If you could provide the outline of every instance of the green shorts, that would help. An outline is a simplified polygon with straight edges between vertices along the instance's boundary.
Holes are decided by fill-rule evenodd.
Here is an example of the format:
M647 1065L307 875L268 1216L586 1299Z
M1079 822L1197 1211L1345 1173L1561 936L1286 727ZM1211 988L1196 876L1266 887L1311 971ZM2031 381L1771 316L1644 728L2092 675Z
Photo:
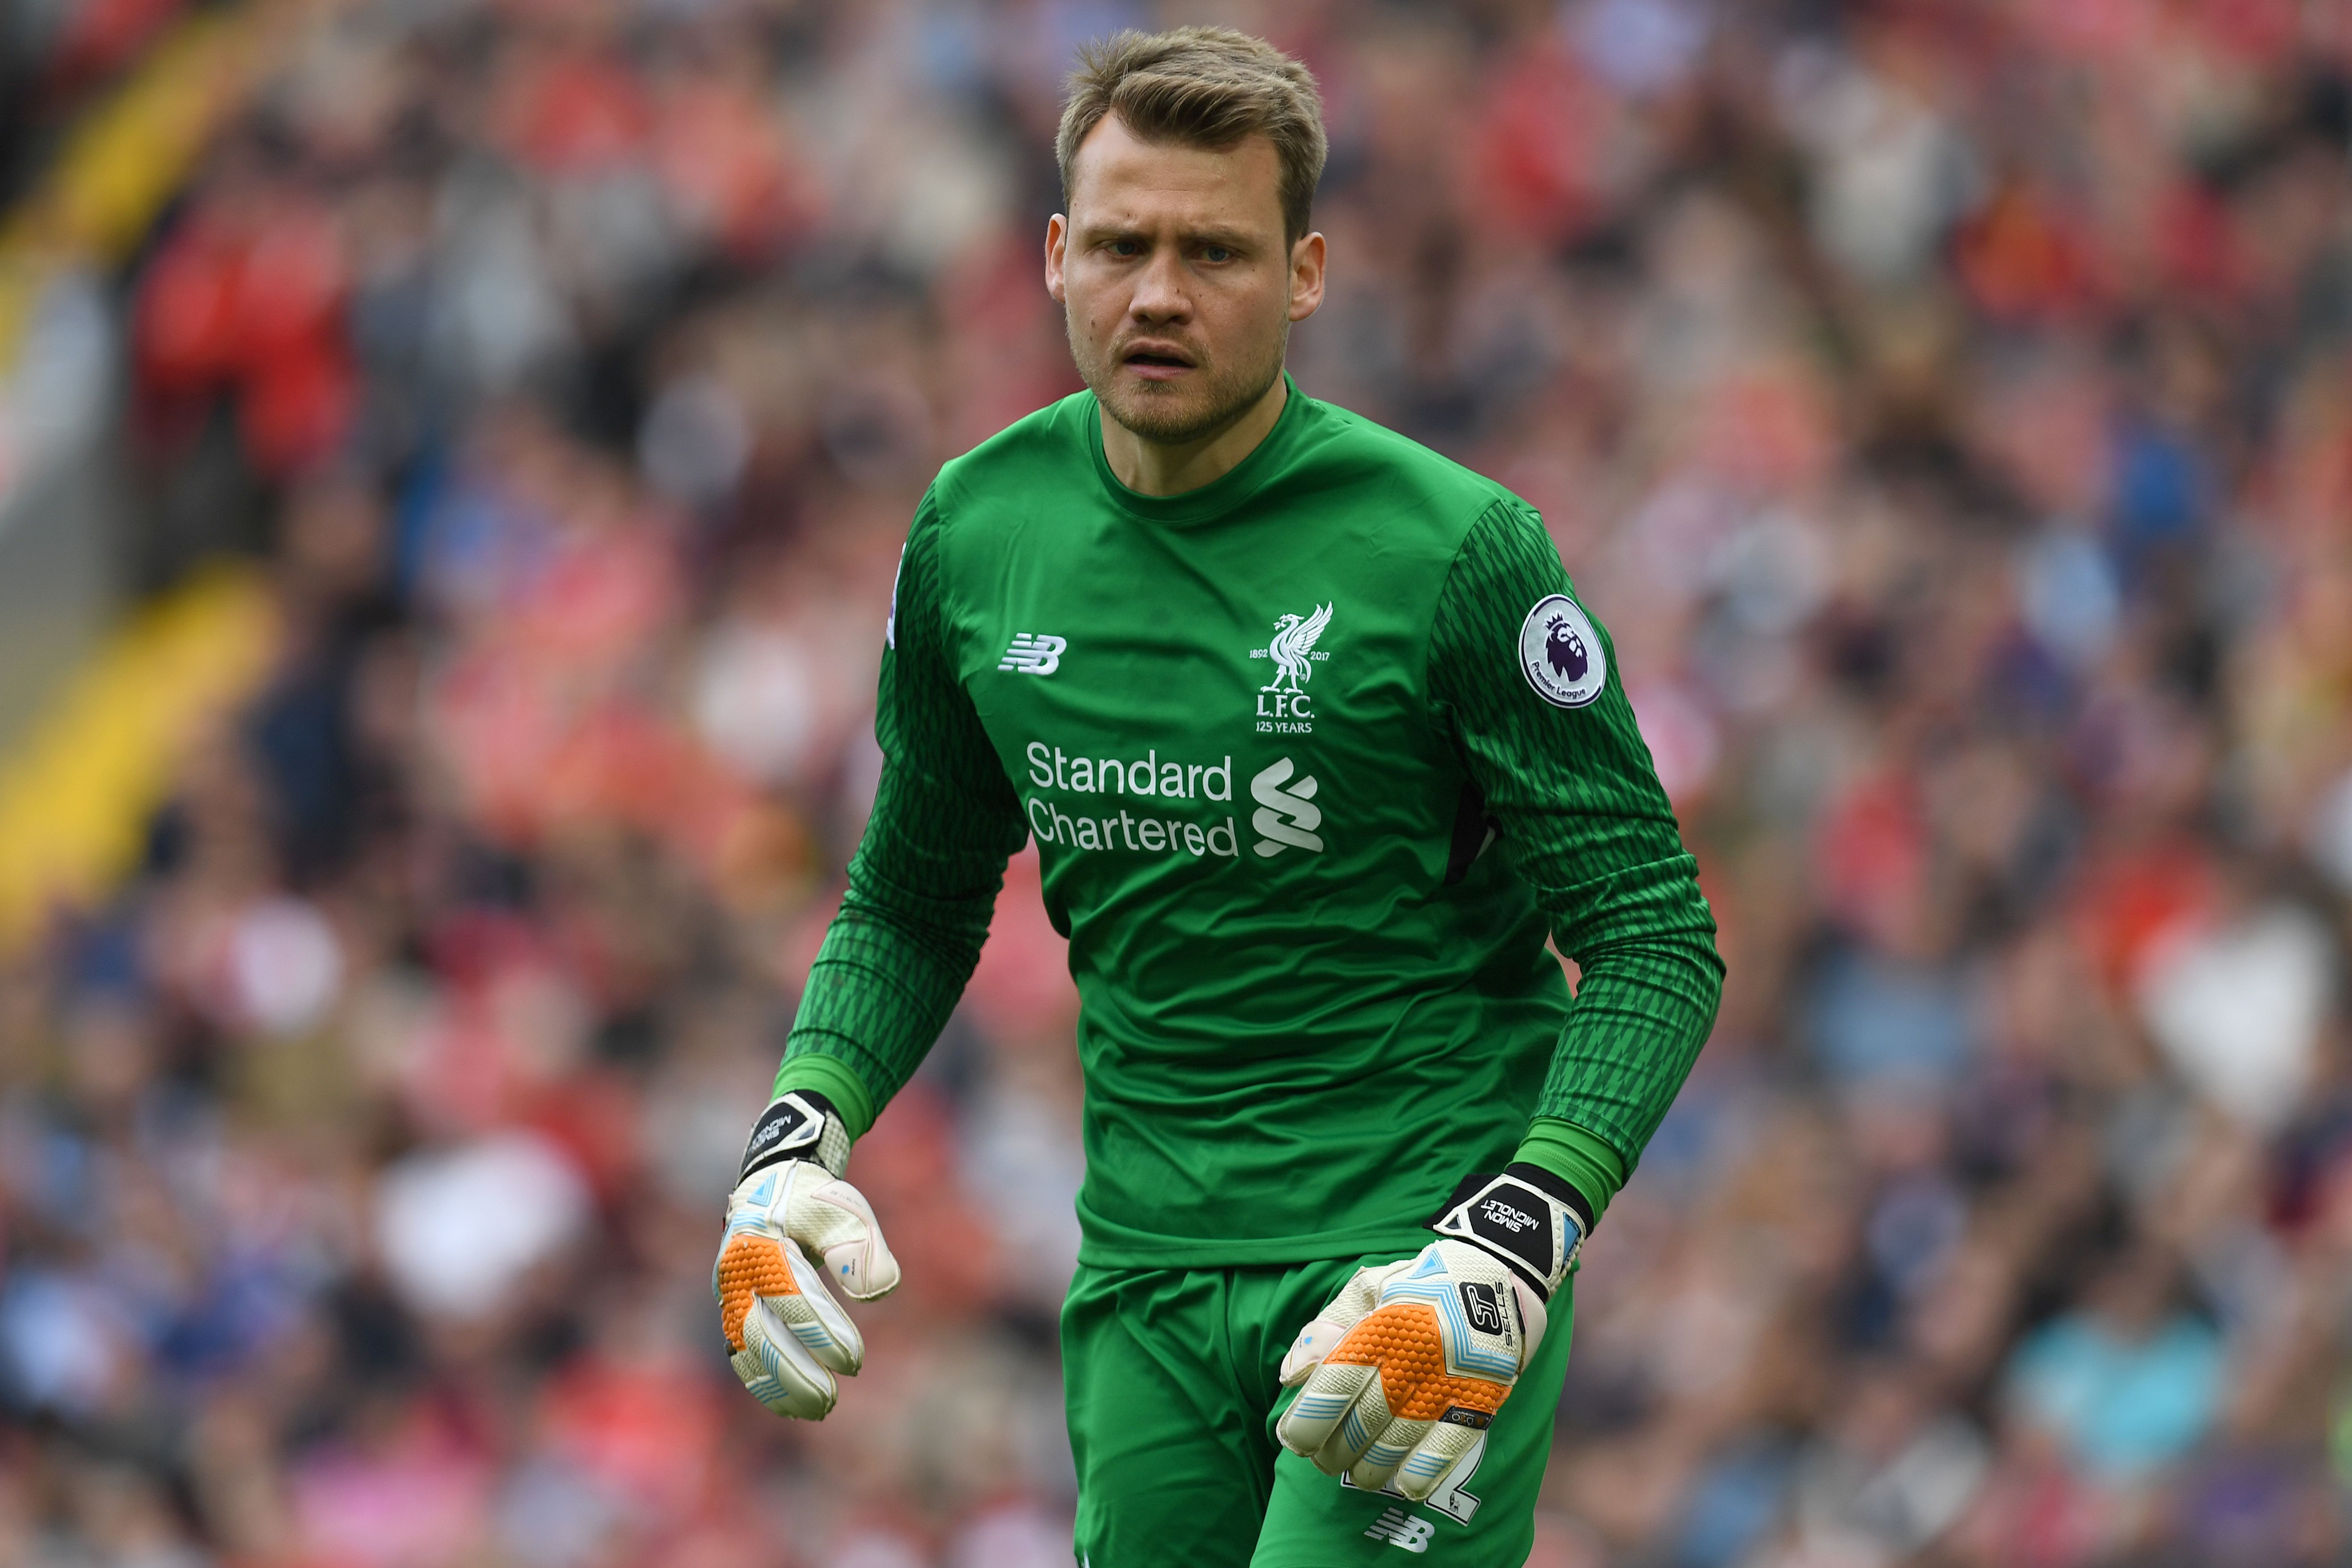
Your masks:
M1546 1467L1570 1341L1570 1290L1558 1295L1538 1352L1489 1428L1486 1440L1426 1502L1353 1489L1278 1446L1273 1428L1290 1394L1277 1384L1277 1365L1297 1332L1362 1263L1391 1261L1392 1252L1368 1258L1227 1269L1154 1270L1078 1267L1061 1319L1067 1416L1078 1482L1075 1552L1085 1568L1329 1568L1352 1563L1402 1565L1395 1552L1462 1568L1520 1568L1533 1546L1533 1511Z

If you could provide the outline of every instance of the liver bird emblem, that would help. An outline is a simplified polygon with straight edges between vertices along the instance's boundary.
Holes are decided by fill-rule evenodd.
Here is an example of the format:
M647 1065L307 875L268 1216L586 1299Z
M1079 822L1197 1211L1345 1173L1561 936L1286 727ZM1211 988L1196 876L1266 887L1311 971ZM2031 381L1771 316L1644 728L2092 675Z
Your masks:
M1315 609L1311 615L1304 618L1293 613L1279 616L1267 652L1277 665L1275 680L1259 689L1265 691L1299 691L1312 676L1310 657L1317 642L1332 617L1333 605L1328 604Z

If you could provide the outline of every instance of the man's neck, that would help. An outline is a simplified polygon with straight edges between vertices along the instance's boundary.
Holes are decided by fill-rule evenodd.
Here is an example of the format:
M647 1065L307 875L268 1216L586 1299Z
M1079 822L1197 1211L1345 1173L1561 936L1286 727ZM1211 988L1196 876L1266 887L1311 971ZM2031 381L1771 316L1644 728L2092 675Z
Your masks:
M1105 457L1116 477L1131 490L1149 496L1171 496L1208 485L1235 468L1260 444L1279 419L1287 399L1287 378L1279 374L1265 393L1237 419L1216 433L1182 444L1164 444L1146 440L1113 419L1106 408L1100 410Z

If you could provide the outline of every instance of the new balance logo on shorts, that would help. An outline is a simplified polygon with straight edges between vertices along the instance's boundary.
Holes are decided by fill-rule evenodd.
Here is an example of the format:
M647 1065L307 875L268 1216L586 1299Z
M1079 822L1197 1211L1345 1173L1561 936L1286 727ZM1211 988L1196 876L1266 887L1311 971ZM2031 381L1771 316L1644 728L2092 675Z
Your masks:
M1408 1514L1396 1508L1389 1508L1363 1533L1366 1538L1387 1542L1414 1553L1424 1553L1436 1528L1433 1521Z

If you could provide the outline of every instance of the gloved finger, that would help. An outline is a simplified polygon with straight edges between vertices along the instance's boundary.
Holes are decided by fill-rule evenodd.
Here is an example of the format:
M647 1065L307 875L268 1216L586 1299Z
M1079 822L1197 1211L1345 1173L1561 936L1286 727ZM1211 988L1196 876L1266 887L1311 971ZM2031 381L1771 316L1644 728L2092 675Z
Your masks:
M827 1371L854 1376L862 1368L863 1337L840 1304L833 1298L818 1268L795 1250L784 1249L795 1289L788 1293L761 1295L754 1310L768 1317L777 1328L793 1335Z
M824 1266L825 1276L857 1300L872 1300L886 1294L900 1283L900 1268L887 1247L868 1202L854 1186L810 1164L799 1168L783 1204L783 1229Z
M763 1230L740 1230L727 1239L714 1274L721 1308L721 1326L732 1353L747 1350L749 1329L756 1322L765 1323L775 1342L791 1341L822 1367L839 1373L855 1374L862 1364L862 1335L826 1289L823 1276L798 1250Z
M1510 1283L1514 1300L1519 1310L1523 1342L1518 1363L1523 1367L1531 1363L1548 1330L1548 1310L1543 1299L1523 1282L1514 1278Z
M1386 1483L1412 1501L1424 1500L1443 1484L1445 1478L1477 1443L1486 1428L1485 1425L1466 1425L1458 1420L1442 1419L1429 1425Z
M1284 1356L1277 1374L1283 1386L1294 1386L1302 1382L1358 1321L1376 1305L1382 1284L1410 1264L1406 1261L1358 1269L1336 1297L1302 1329Z
M1343 1337L1349 1324L1332 1316L1339 1306L1336 1302L1302 1329L1284 1355L1278 1373L1280 1384L1287 1388L1303 1383Z
M1433 1423L1428 1420L1399 1417L1391 1421L1364 1449L1360 1457L1348 1470L1349 1479L1358 1487L1371 1491L1384 1488Z
M748 1314L741 1326L741 1347L730 1356L730 1365L750 1393L777 1415L813 1420L823 1418L835 1405L838 1386L834 1377L792 1333L779 1331L763 1310Z
M1313 1459L1324 1449L1367 1387L1377 1387L1378 1368L1367 1365L1331 1365L1327 1363L1312 1368L1302 1389L1277 1424L1276 1436L1286 1447Z
M1318 1468L1334 1477L1346 1475L1355 1468L1393 1423L1393 1416L1376 1368L1373 1375L1332 1428L1321 1447L1309 1457ZM1343 1368L1326 1368L1336 1374Z

